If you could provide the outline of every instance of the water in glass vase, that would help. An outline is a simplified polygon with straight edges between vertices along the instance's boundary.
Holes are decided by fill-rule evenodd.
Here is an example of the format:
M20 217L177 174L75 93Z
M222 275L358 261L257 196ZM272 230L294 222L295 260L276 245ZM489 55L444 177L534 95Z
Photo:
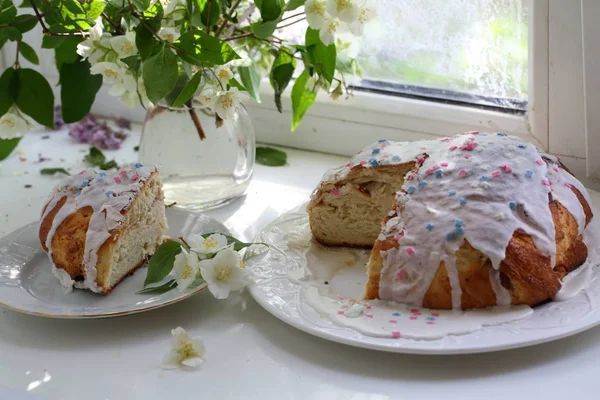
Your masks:
M158 106L148 110L143 130L140 146L140 162L158 165L162 177L166 204L176 203L176 206L192 209L206 209L226 204L233 199L244 195L247 188L253 171L255 152L255 142L252 124L245 108L241 105L232 117L217 124L214 112L204 107L184 108L171 108ZM201 132L205 138L201 140Z

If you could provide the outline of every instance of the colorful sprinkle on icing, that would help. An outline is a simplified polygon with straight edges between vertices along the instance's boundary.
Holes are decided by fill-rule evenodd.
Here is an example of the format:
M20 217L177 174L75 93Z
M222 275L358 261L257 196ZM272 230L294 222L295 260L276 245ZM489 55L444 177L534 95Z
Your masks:
M425 227L428 232L431 232L434 228L435 226L432 224L430 223L425 226L427 227Z
M339 194L339 189L337 187L333 187L330 191L331 195L334 196L338 196Z
M542 160L538 160L537 159L536 164L540 165L544 165L544 161Z
M413 186L409 186L406 191L407 191L407 193L411 194L415 192L416 188Z
M510 209L514 211L517 210L517 203L515 201L511 201L510 203L509 201L509 205Z
M458 175L462 177L466 176L468 173L465 169L461 169L460 171L459 169Z
M393 331L392 333L392 337L397 339L401 337L401 333L397 331Z
M532 178L534 174L535 173L531 170L527 170L525 175L527 176L525 177Z
M444 174L442 170L436 170L435 173L436 177L439 178L443 177Z
M406 249L406 253L409 255L414 255L416 253L413 247L409 247L407 248Z
M115 175L114 180L116 183L122 183L122 179L120 177L116 176Z
M453 191L449 191L448 194L449 197L455 196L457 193L456 191L452 190Z
M465 205L469 202L468 201L465 197L461 197L459 200L460 205Z
M425 180L422 180L417 184L421 187L423 187L427 185L429 183Z
M380 153L381 149L377 148L376 148L372 150L372 154L375 155Z

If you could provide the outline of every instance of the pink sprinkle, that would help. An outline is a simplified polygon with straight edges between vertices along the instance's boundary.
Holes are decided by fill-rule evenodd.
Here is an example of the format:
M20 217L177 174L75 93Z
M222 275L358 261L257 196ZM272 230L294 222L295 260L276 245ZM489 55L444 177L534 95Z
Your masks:
M427 150L427 148L425 147L421 147L420 150Z
M504 170L505 170L506 173L511 173L512 171L512 167L511 167L507 165Z
M459 146L453 145L451 145L449 148L449 150L454 150Z
M544 180L542 181L544 185L549 186L550 186L550 182L548 180Z
M478 135L480 133L477 131L471 131L470 133L474 135Z
M417 176L413 173L411 173L407 178L407 180L411 181L415 179L416 177Z
M564 183L565 186L569 188L572 188L572 185L568 183Z
M347 163L346 166L346 167L350 167L353 165L351 163Z
M417 159L417 163L419 166L424 162L425 158L422 156L418 156Z
M426 172L427 175L432 175L434 172L434 170L430 168L431 169L427 169Z
M555 172L559 172L559 169L555 167L553 168Z
M471 157L471 155L469 154L465 154L464 157L466 159L470 159Z
M397 322L397 320L389 320L389 323L396 324Z
M135 181L139 179L141 177L137 174L135 174L130 178L134 181Z
M502 174L500 172L496 171L494 171L491 175L494 177L498 177Z
M442 162L439 164L443 167L447 167L449 165L448 162Z
M439 170L440 168L440 166L436 164L437 165L435 165L431 168L434 170Z
M412 320L416 320L419 318L416 316L412 316L408 319Z
M415 254L415 250L411 247L409 247L406 249L406 253L409 255L413 255Z
M477 143L470 141L471 142L466 143L460 147L461 150L466 151L472 151L477 145Z
M448 142L453 139L449 137L449 138L442 139L440 142Z
M364 160L360 162L361 165L365 165L368 163L366 162L368 161Z
M411 309L410 312L413 313L419 313L421 312L417 309Z
M392 332L392 337L398 339L396 338L400 338L401 337L401 333L397 331L393 331L395 332Z
M461 169L458 173L459 176L463 177L467 175L467 171L465 169Z
M386 154L381 157L382 158L389 158L389 156L390 155Z
M431 313L431 316L435 317L439 317L440 314L438 313Z
M501 165L500 164L498 168L503 169L507 168L506 167L506 165L504 164Z
M394 238L396 241L400 241L400 240L403 236L402 234L398 234L394 236Z
M373 315L371 314L366 314L364 315L368 318L373 318Z
M339 316L340 315L343 315L344 313L344 311L338 311Z
M432 321L428 321L427 324L432 325L436 323Z
M83 170L78 174L81 175L85 174L85 172L87 171Z
M117 176L118 177L114 177L114 181L117 183L121 183L122 182L121 178Z
M537 159L536 164L540 165L544 165L544 162L542 160L538 160Z
M397 278L400 280L404 280L406 279L406 275L404 271L401 271L397 273Z
M367 309L372 309L372 306L371 305L367 305L366 308Z
M120 171L119 174L120 175L123 177L127 175L127 172L123 170L124 171Z
M336 187L335 187L331 189L330 193L334 196L338 196L339 194L339 189Z

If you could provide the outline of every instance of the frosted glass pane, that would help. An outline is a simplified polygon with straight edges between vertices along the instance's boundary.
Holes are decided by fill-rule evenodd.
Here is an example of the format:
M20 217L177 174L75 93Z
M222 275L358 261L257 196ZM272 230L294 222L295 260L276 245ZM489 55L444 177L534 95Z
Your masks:
M528 82L528 11L525 0L378 0L378 23L372 24L363 38L359 57L366 78L464 92L493 97L527 100Z

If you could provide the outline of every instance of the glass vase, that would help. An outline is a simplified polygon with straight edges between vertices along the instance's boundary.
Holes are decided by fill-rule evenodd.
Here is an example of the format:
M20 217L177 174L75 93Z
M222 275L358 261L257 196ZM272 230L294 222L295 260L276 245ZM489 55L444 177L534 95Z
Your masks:
M239 106L233 116L225 120L217 120L214 111L201 106L173 108L166 106L156 106L148 109L143 129L139 150L140 162L158 165L162 179L166 205L174 203L178 207L190 209L207 209L223 205L245 194L252 175L255 157L255 139L253 127L245 107Z

